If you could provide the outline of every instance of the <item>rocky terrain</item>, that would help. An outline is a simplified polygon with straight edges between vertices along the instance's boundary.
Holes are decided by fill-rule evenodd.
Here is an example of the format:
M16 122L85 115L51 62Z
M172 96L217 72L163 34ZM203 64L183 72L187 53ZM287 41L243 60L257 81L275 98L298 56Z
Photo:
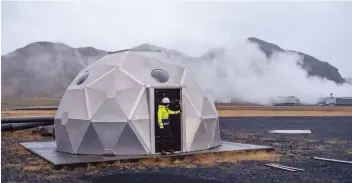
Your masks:
M67 87L72 81L81 69L107 54L106 51L90 47L74 48L62 43L44 42L35 42L14 51L6 55L1 56L2 64L1 72L2 76L2 100L42 98L60 98ZM334 67L327 62L321 61L307 54L296 52L304 57L302 68L306 70L309 75L324 78L339 83L344 83L345 79L341 77L338 69ZM200 57L190 57L176 50L172 50L147 44L144 44L137 47L143 49L160 49L169 54L171 58L175 58L185 64L190 63L194 63L211 60L222 54L224 50L220 48L210 50ZM293 52L287 51L274 44L266 42L257 38L250 37L248 41L258 44L260 49L269 57L275 52Z

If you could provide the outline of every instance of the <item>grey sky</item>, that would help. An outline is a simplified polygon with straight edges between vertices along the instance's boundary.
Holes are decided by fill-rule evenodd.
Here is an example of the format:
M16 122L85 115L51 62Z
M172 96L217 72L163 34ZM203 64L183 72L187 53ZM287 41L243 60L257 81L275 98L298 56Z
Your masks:
M62 42L74 47L91 46L106 50L118 50L146 43L177 49L190 55L199 55L214 47L220 47L226 43L252 36L277 44L283 48L295 50L307 53L320 59L329 62L338 68L343 76L352 78L352 55L350 51L352 47L352 2L298 2L294 3L284 2L138 2L2 2L2 49L2 55L35 41L45 41Z

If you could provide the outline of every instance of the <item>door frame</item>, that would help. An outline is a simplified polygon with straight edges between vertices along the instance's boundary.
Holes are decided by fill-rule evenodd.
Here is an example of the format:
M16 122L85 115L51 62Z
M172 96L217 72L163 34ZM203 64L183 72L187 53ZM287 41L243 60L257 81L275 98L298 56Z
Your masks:
M155 106L155 89L180 89L180 98L181 104L180 106L182 110L180 119L181 137L181 151L175 151L178 152L184 152L185 142L184 143L186 133L185 132L185 127L184 123L185 121L184 108L183 93L183 89L182 85L160 85L156 86L147 86L148 100L150 101L148 102L150 111L149 110L150 118L150 125L151 123L150 130L150 137L151 143L150 141L151 147L150 145L151 154L155 154L156 153L155 148L155 110L156 110L154 106Z

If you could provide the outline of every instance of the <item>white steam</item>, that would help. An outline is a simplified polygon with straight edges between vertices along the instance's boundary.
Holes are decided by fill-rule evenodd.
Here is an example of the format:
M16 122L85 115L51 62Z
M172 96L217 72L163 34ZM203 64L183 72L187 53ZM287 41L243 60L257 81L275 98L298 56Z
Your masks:
M215 58L204 61L196 61L185 63L193 71L197 74L199 78L213 94L217 102L227 103L234 100L236 101L261 104L270 104L270 98L280 96L295 96L299 98L302 103L316 103L320 97L327 97L331 93L339 97L352 96L352 85L338 85L331 81L315 77L308 77L307 72L300 67L297 63L302 63L302 57L294 53L280 53L274 54L271 58L267 59L264 53L258 48L257 44L245 41L226 47L224 51L216 56Z

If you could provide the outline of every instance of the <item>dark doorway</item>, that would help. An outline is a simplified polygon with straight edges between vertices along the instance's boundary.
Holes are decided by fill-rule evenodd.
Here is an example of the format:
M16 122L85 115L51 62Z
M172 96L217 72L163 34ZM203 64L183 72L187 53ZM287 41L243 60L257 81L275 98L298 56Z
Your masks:
M163 97L167 97L171 100L170 101L169 109L175 111L180 109L181 100L181 89L156 89L154 90L154 94L155 102L154 100L155 110L154 112L155 116L155 151L156 153L161 152L160 145L160 131L158 123L158 115L157 117L158 106L163 98ZM175 115L171 115L169 116L170 124L170 129L172 136L172 137L173 143L172 141L174 151L181 151L181 117L180 113Z

